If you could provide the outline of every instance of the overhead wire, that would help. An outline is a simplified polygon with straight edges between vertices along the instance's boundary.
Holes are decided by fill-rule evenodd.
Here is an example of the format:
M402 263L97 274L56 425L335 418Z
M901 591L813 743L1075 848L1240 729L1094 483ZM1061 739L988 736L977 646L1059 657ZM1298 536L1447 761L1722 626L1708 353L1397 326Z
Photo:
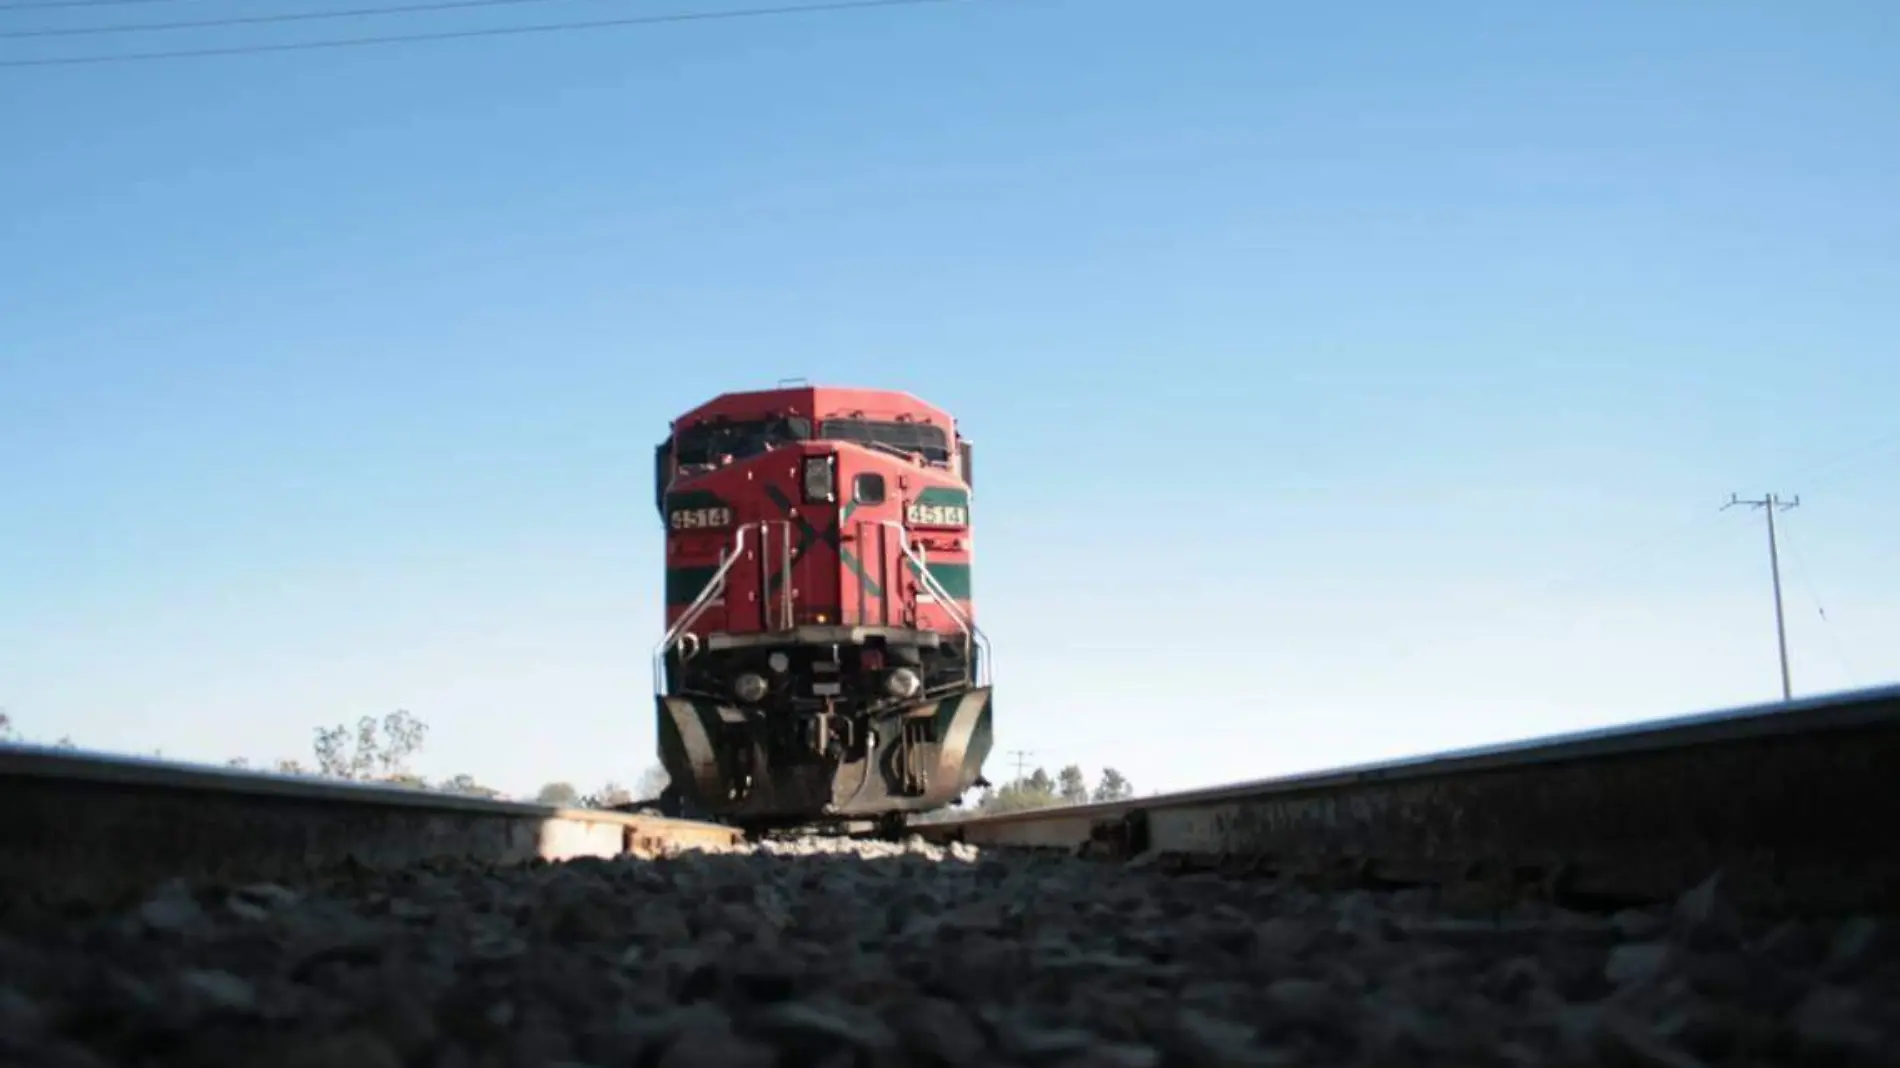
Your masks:
M80 27L65 27L19 30L0 30L0 39L20 39L106 35L344 19L510 6L538 3L569 2L569 0L431 0L431 2L337 10L292 12L251 16L224 17L209 19Z
M1625 572L1631 559L1641 554L1652 552L1666 543L1671 543L1694 530L1714 522L1718 512L1711 508L1699 508L1688 518L1653 533L1625 543L1622 548L1597 558L1595 563L1571 569L1540 585L1537 593L1541 596L1550 596L1568 591L1575 585L1587 580L1600 578L1612 572Z
M180 0L31 0L31 2L0 4L0 13L15 11L62 9L123 6L178 2Z
M1817 490L1831 486L1845 473L1876 454L1881 454L1888 450L1900 450L1900 432L1890 432L1878 436L1860 445L1833 455L1824 461L1810 465L1807 470L1810 477L1805 478L1803 492L1811 494Z
M1800 577L1800 583L1809 596L1823 625L1822 630L1827 636L1829 648L1844 671L1850 676L1857 675L1856 666L1847 654L1837 629L1833 627L1825 609L1815 574L1799 546L1800 538L1789 538L1786 525L1778 532L1780 546L1787 551L1795 564Z
M1504 610L1494 622L1504 625L1530 622L1530 618L1546 608L1552 596L1572 590L1585 581L1614 573L1626 578L1661 563L1652 555L1666 544L1675 545L1680 552L1679 538L1715 523L1722 512L1712 502L1709 507L1698 509L1691 517L1629 542L1617 550L1594 557L1593 561L1564 569L1556 575L1526 588L1525 595L1515 606ZM1900 444L1900 433L1887 433L1856 447L1801 466L1803 470L1830 477L1803 481L1805 486L1832 486L1846 470ZM1398 628L1378 628L1383 635L1408 652L1417 643ZM1566 612L1557 629L1567 636L1583 622L1575 612ZM1828 629L1836 655L1849 667L1834 629ZM1825 611L1816 592L1815 603L1825 621ZM1647 565L1636 561L1640 556L1652 556Z
M729 21L808 14L833 13L963 2L968 0L833 0L825 2L704 12L680 12L652 15L406 34L378 35L222 47L87 55L18 60L0 60L0 68L75 66L352 48L357 47L508 37L694 22Z

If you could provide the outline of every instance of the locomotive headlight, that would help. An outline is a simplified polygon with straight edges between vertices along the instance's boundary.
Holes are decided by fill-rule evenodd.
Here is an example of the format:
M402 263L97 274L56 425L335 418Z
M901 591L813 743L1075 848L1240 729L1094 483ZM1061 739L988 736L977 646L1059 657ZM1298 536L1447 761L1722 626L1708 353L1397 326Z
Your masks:
M734 695L741 701L748 703L756 702L763 698L768 691L768 683L761 675L748 672L739 675L734 681L733 686Z
M806 503L827 503L835 500L835 455L807 457L804 462L803 473L803 493Z
M916 672L907 667L899 667L890 672L885 678L885 687L890 696L901 699L913 697L921 688L921 681Z
M775 673L782 674L787 671L790 665L790 658L784 652L773 652L768 657L767 662L770 669Z

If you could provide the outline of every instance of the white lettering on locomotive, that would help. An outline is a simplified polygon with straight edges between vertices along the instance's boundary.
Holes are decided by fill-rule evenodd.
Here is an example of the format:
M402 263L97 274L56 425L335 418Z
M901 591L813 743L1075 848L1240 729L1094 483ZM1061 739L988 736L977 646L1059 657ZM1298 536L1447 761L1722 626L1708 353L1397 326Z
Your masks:
M907 521L912 525L958 527L967 526L968 522L967 508L959 505L913 504L907 507Z
M711 507L677 509L670 512L669 521L671 529L676 531L727 527L732 524L732 510L728 507L717 506Z

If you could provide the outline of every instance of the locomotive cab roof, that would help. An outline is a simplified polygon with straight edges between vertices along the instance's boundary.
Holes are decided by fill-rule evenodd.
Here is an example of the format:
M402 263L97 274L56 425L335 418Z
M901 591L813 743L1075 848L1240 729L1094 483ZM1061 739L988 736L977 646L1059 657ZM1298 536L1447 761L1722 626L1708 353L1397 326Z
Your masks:
M852 419L882 422L917 423L941 427L947 437L955 437L956 423L948 412L903 391L864 388L802 385L763 390L724 393L674 419L671 427L675 433L701 424L725 421L754 421L775 419L802 420L808 423Z

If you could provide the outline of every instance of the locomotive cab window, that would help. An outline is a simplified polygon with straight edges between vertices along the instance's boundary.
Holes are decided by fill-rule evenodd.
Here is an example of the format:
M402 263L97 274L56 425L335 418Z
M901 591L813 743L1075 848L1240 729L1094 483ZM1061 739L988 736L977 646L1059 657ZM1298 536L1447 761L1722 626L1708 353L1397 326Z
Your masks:
M665 499L672 475L672 456L671 441L659 443L655 450L654 465L655 503L656 509L663 518L665 514Z
M854 480L853 498L856 503L872 505L884 503L886 496L886 487L884 477L876 473L864 473L856 476Z
M947 464L950 456L950 445L944 429L933 424L855 419L829 419L821 423L819 436L824 439L848 441L909 454L922 454L930 463Z
M708 422L691 427L678 433L674 456L681 469L711 469L727 457L734 461L746 459L786 444L809 439L812 430L808 420L793 417L757 420Z

